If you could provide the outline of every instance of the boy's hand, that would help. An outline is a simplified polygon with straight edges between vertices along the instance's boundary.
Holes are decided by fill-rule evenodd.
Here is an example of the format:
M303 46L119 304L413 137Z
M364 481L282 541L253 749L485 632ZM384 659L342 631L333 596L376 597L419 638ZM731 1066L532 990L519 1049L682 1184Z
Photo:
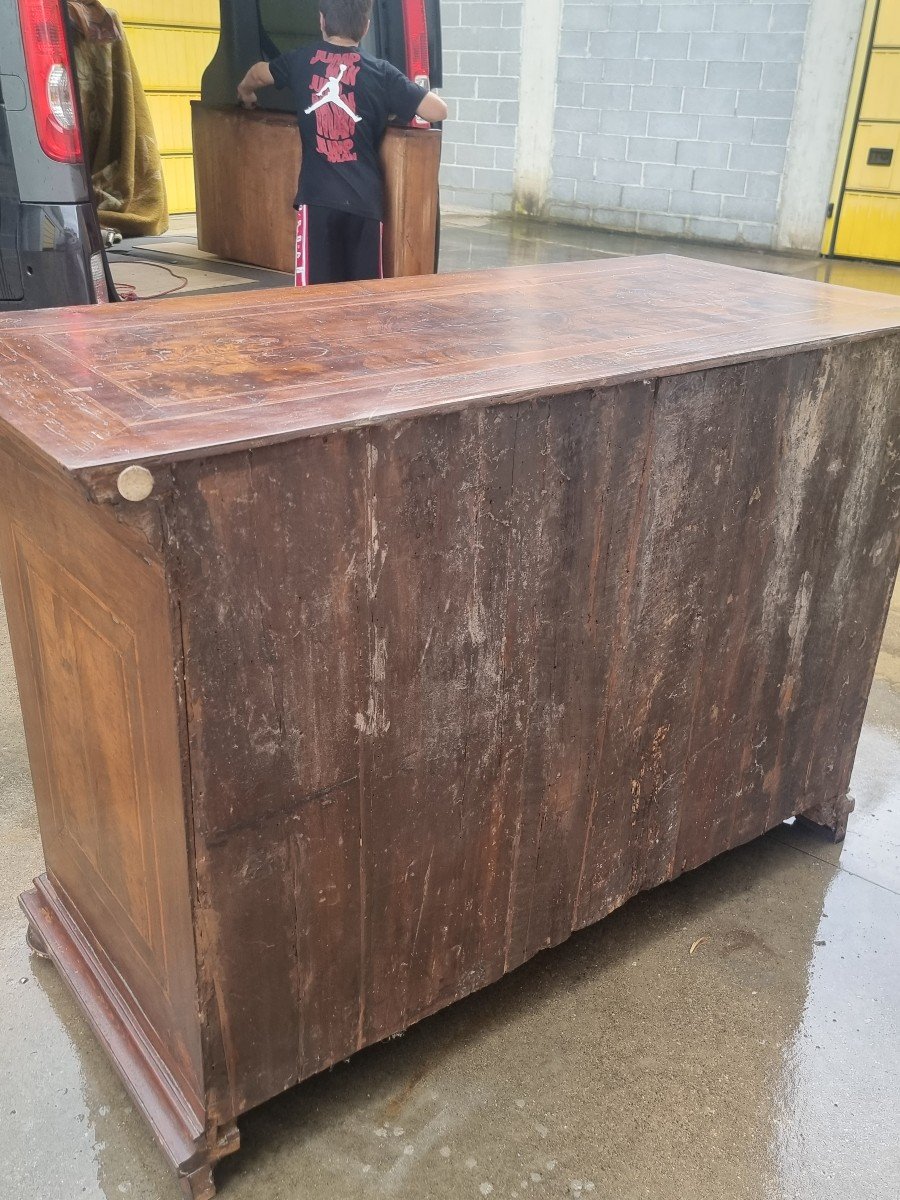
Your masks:
M274 79L267 63L261 62L252 66L238 86L237 90L240 103L247 108L253 108L257 106L257 89L274 85Z

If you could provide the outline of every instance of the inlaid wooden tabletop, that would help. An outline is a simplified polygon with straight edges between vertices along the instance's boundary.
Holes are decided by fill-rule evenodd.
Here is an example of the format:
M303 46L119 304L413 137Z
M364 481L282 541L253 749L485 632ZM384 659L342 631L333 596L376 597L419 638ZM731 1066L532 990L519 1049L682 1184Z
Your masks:
M900 298L665 255L297 290L281 290L32 313L0 320L0 419L69 471L138 462L162 462L487 402L512 401L745 360L900 328Z

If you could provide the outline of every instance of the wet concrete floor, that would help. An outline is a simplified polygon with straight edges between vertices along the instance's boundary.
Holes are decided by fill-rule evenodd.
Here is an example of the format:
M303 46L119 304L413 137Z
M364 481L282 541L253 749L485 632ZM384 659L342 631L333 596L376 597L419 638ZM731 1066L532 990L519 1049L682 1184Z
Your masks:
M493 987L262 1108L241 1121L243 1150L218 1169L220 1193L229 1200L432 1200L579 1197L636 1200L898 1200L900 1185L900 692L900 612L891 616L853 779L858 805L843 849L788 826L628 905L624 909ZM53 968L29 954L15 897L43 867L5 624L0 615L0 1200L174 1200L178 1186ZM541 231L529 241L508 237L505 226L466 219L445 228L445 258L457 267L590 255L581 230ZM900 291L900 271L858 267L868 286ZM796 274L828 270L815 260L796 261Z
M900 293L900 268L878 264L826 259L810 254L782 254L728 246L617 233L594 229L520 220L516 221L452 212L442 216L440 267L442 273L604 258L636 254L676 254L869 290ZM176 288L183 295L247 290L252 288L293 286L292 278L284 274L220 260L198 249L196 220L193 215L173 216L169 232L159 237L127 240L109 255L116 283L133 286L142 298L152 298Z

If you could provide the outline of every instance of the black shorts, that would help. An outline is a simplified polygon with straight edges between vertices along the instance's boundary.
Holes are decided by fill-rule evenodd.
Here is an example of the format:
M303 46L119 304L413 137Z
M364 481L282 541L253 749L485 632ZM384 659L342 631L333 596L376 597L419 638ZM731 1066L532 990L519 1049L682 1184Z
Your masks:
M295 282L298 287L311 285L383 278L383 224L377 220L320 206L305 205L298 209Z

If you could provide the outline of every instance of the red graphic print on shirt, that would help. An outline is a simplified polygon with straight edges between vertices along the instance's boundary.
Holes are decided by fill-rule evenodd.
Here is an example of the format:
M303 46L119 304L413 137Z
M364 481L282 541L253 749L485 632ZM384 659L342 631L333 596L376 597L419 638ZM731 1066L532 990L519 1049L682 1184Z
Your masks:
M359 72L360 55L356 52L338 53L319 49L310 64L323 63L324 75L313 75L311 83L312 102L306 113L315 113L317 129L317 150L331 163L356 162L355 141L355 127L361 120L356 113L355 86Z

